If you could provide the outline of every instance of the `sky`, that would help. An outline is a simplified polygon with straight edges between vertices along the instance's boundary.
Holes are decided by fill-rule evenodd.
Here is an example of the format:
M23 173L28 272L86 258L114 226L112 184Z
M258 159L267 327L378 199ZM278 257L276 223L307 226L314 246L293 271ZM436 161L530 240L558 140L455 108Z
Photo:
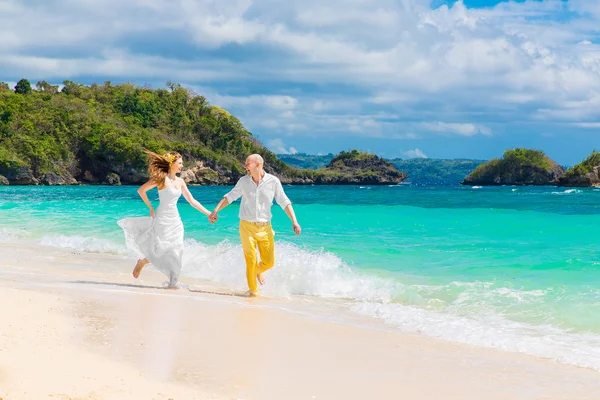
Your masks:
M12 85L21 78L58 84L67 79L80 83L127 82L159 88L169 81L176 82L231 112L268 148L278 153L334 153L355 148L387 157L473 158L484 159L500 157L507 148L522 147L540 149L562 165L573 165L592 153L600 136L600 0L489 1L485 0L133 0L0 0L0 80Z

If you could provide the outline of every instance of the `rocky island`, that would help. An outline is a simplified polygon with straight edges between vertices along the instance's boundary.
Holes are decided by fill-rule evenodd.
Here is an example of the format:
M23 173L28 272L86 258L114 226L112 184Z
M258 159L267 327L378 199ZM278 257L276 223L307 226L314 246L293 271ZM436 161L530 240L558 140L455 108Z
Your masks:
M243 126L239 120L221 107L209 104L206 98L195 94L175 83L167 82L167 89L155 89L128 84L114 85L110 82L88 86L65 80L63 88L40 81L34 90L26 79L21 79L12 91L6 83L0 83L0 184L22 185L125 184L140 184L148 179L143 148L160 153L168 150L179 151L184 156L185 168L181 175L189 184L230 185L246 173L243 166L246 155L259 152L265 158L265 170L277 176L286 184L368 184L370 185L400 183L407 176L392 165L376 156L358 151L342 152L332 160L329 166L316 170L296 168L284 163L268 150Z
M467 176L461 184L466 185L490 186L507 185L557 185L560 179L565 177L565 173L564 168L546 156L543 151L528 149L517 148L504 151L503 159L493 159L478 166L472 173Z
M579 187L600 186L600 153L595 150L584 160L582 162L567 170L565 176L559 180L559 186L572 186Z
M389 184L396 184L400 183L407 178L407 174L399 171L392 163L388 162L373 154L353 150L348 152L343 151L332 159L328 166L325 168L315 170L315 183L320 184L368 185Z

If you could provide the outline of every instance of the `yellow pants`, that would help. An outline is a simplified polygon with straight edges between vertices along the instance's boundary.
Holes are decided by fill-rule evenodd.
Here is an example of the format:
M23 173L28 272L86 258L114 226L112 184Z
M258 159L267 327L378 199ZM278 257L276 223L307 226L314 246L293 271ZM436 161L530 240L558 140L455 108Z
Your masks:
M250 293L254 294L258 293L257 280L257 274L262 273L273 267L275 263L274 232L271 225L259 226L245 220L241 220L240 225L240 234L242 246L246 263L246 273L248 285ZM260 254L260 262L257 261L257 255L256 250L257 246Z

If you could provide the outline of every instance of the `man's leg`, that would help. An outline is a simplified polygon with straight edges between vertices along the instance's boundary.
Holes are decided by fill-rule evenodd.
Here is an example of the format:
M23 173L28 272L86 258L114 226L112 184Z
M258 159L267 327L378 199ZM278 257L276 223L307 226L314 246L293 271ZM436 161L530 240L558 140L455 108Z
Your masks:
M262 274L275 265L275 255L274 232L271 226L260 228L262 229L257 235L259 252L261 260L257 267L257 278L262 285L266 282Z
M257 270L257 259L256 248L257 242L254 236L254 227L250 224L241 221L240 226L240 237L246 263L246 275L249 289L252 296L258 294L258 289L256 280Z

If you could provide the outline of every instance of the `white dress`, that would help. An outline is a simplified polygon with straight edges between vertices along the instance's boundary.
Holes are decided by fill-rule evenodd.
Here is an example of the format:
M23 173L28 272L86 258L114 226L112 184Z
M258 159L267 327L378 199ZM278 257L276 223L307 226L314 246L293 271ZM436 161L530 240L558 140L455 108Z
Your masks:
M168 186L158 191L160 203L155 213L155 217L139 217L127 218L117 221L118 225L124 230L127 248L139 258L145 258L169 279L169 286L176 286L182 265L184 232L183 225L177 207L178 200L181 195L181 189L172 186Z

